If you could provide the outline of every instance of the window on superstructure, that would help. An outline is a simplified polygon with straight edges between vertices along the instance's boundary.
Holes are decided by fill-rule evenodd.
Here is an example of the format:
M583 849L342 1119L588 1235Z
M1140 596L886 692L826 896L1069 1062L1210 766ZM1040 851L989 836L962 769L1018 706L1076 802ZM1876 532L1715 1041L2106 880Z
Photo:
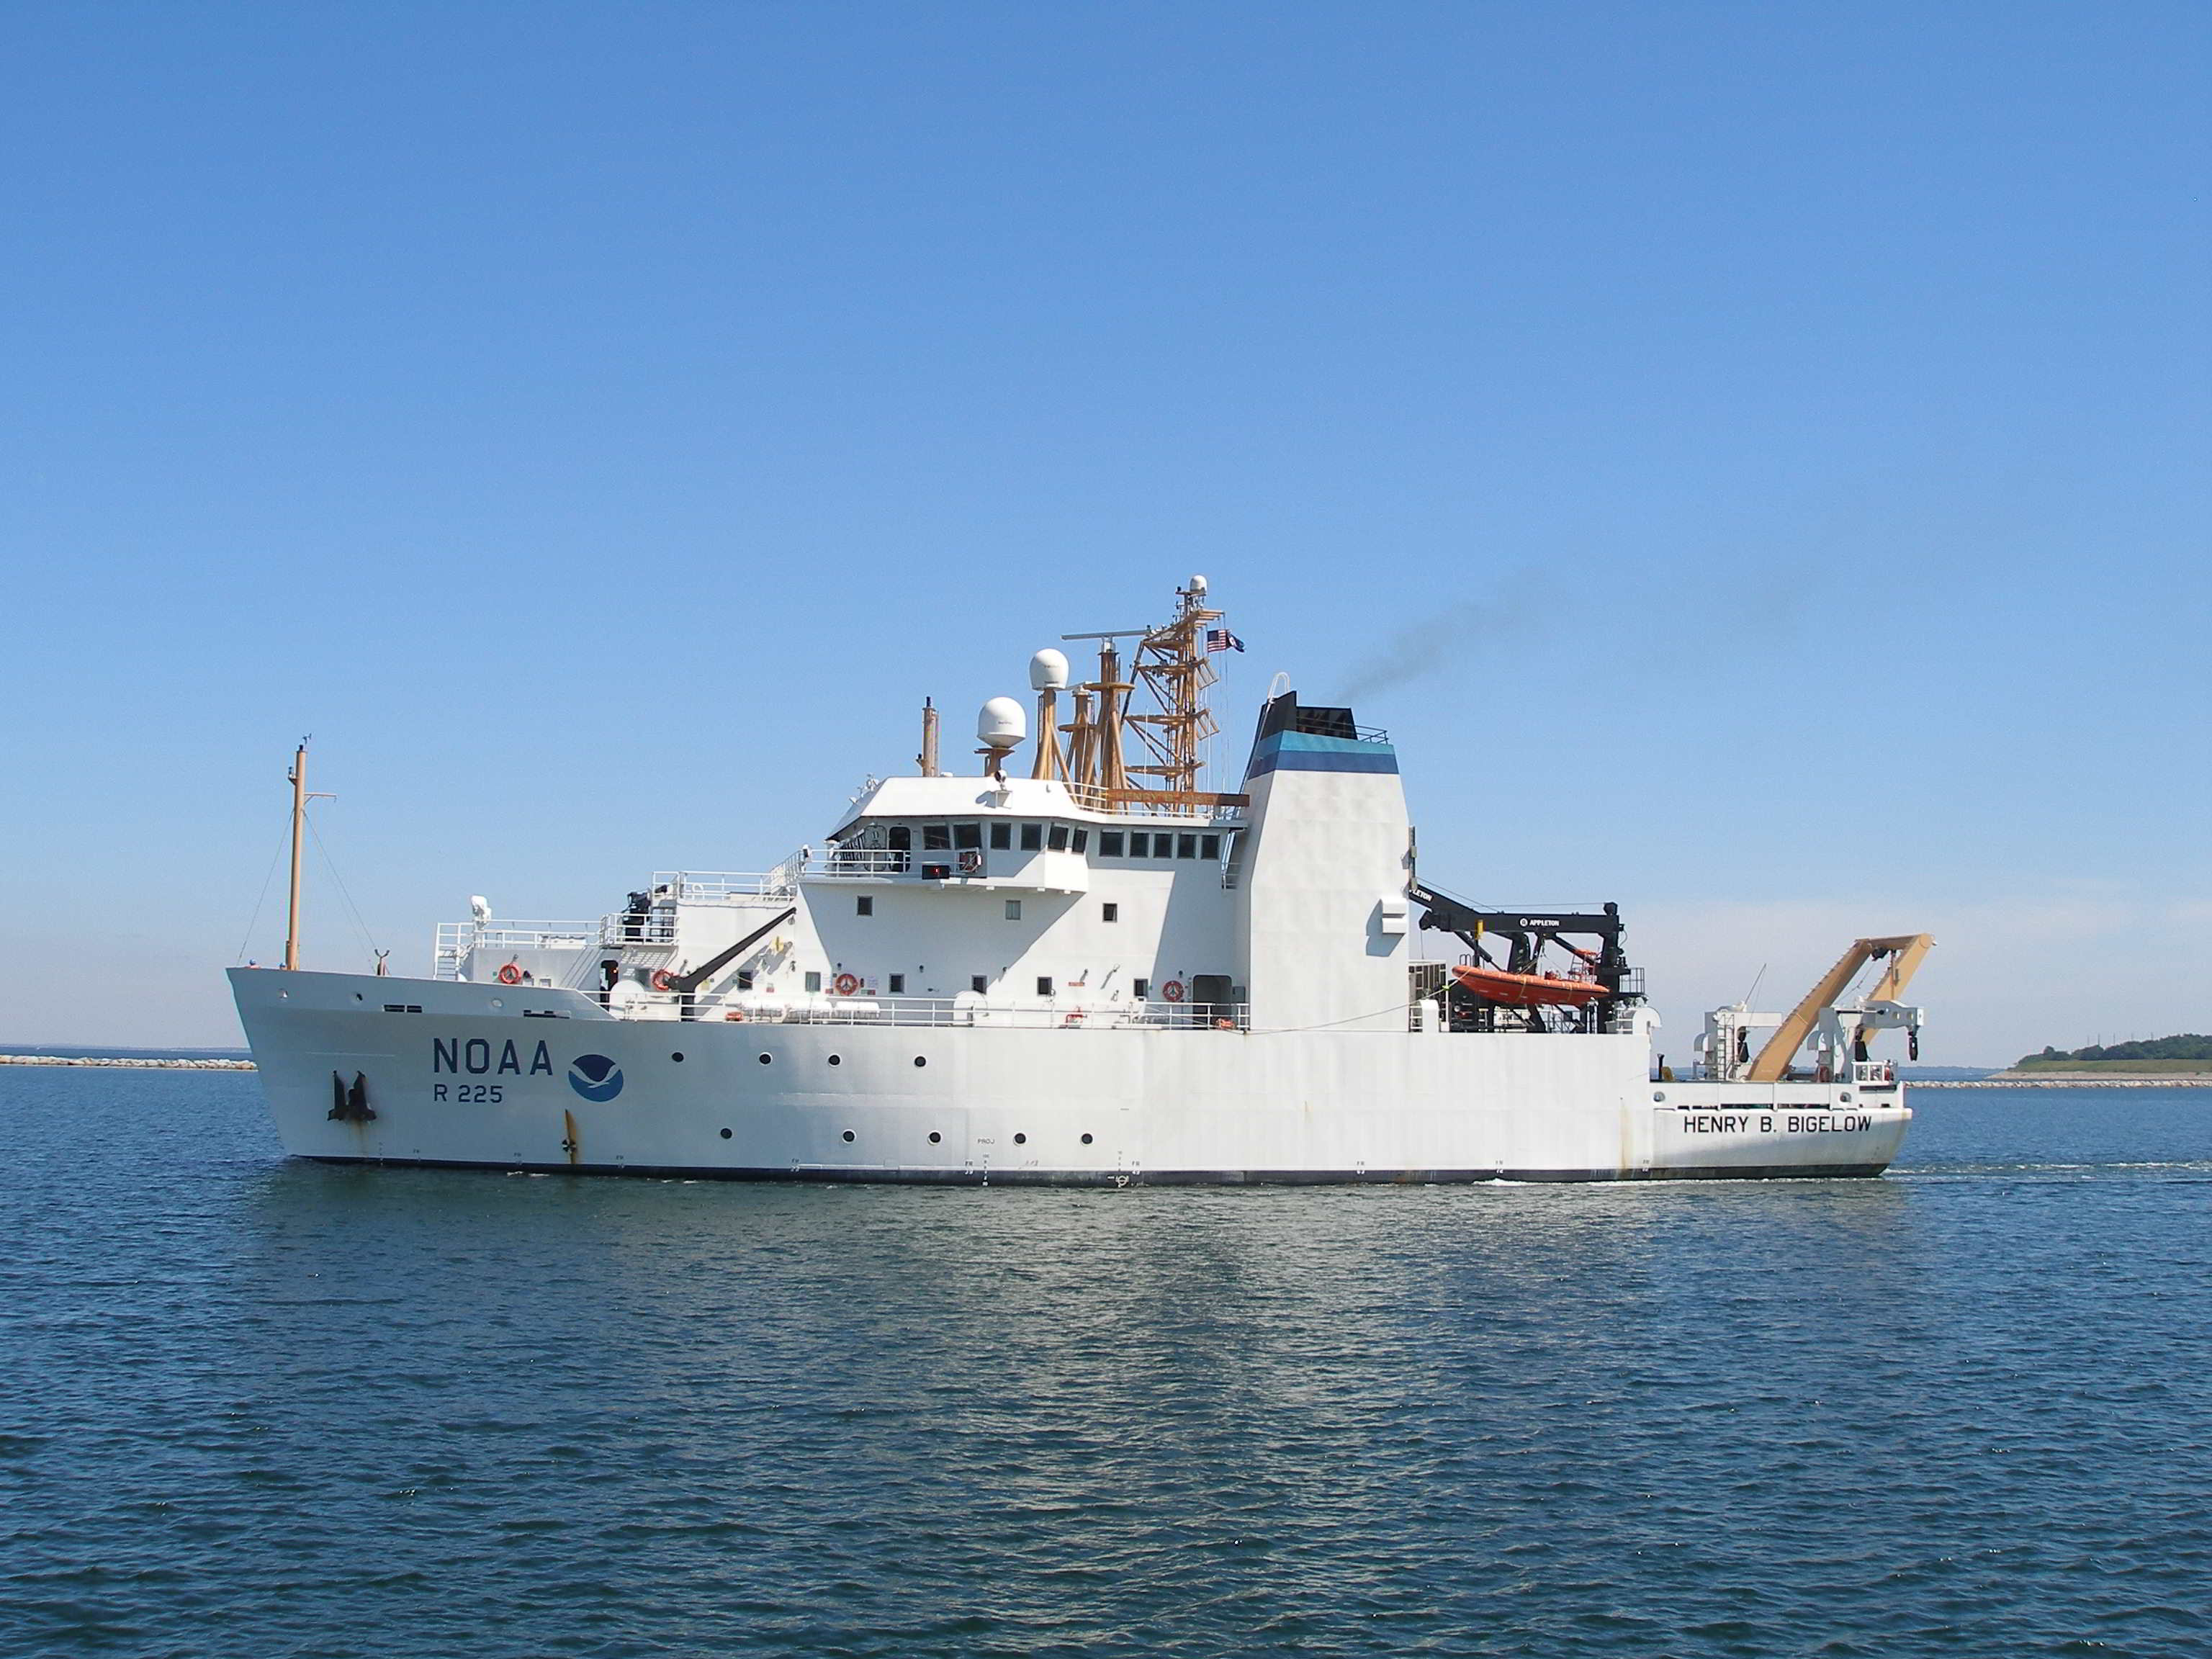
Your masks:
M982 827L980 823L962 823L952 825L953 847L957 850L980 850L982 847Z
M1025 823L1021 825L1020 843L1021 851L1037 851L1042 849L1043 845L1043 826L1035 823Z
M1054 981L1052 976L1041 976L1036 977L1036 994L1042 997L1050 997L1054 993Z
M1022 901L1016 899L1009 899L1005 902L1005 918L1010 921L1019 921L1022 915Z
M912 850L912 834L910 827L903 824L890 825L885 832L886 844L890 849L897 852L908 852Z
M1200 839L1200 858L1210 861L1218 859L1219 854L1220 838L1218 835L1203 835Z
M1073 831L1072 842L1073 850L1079 854L1087 852L1089 839L1089 832L1085 828L1078 827Z
M1151 983L1148 978L1139 977L1133 981L1133 994L1139 1003L1150 1000Z
M905 994L905 976L902 974L892 974L888 976L888 994L899 995Z
M1069 830L1066 825L1055 823L1050 827L1048 842L1048 850L1057 852L1067 850L1069 840Z
M942 823L924 824L922 830L924 851L951 850L951 826Z
M1129 856L1133 858L1146 858L1151 856L1150 836L1146 832L1132 832L1129 836Z
M804 990L809 994L818 994L822 988L823 975L817 971L810 971L804 975Z
M1194 859L1197 855L1197 836L1190 832L1176 836L1175 855L1177 859L1187 860Z
M1112 902L1107 902L1103 904L1103 921L1106 923L1115 923L1118 921L1118 903Z
M874 913L874 901L872 896L858 896L856 899L856 915L865 917L872 916Z
M989 846L994 850L1010 850L1012 844L1012 824L1003 822L995 822L990 825Z
M984 975L975 975L971 976L970 984L971 992L981 994L988 991L988 976Z
M1124 856L1125 837L1123 832L1101 831L1099 838L1099 854L1102 858L1120 858Z
M755 973L751 970L740 970L736 977L736 988L741 992L751 992L755 988Z

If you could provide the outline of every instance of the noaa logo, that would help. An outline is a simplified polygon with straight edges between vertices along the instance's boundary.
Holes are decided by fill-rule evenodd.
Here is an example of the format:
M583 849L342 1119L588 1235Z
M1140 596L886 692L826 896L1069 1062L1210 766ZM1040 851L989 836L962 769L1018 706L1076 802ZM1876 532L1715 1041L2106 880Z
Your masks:
M569 1068L568 1080L572 1089L585 1100L601 1103L611 1100L619 1095L623 1086L623 1075L617 1062L607 1057L594 1053L575 1058Z

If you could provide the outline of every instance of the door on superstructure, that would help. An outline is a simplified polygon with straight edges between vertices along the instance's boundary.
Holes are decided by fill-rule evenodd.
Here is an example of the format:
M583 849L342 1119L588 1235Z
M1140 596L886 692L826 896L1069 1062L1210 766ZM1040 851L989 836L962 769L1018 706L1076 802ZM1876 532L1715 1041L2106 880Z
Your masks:
M1234 1020L1235 1012L1232 1003L1232 987L1229 975L1215 974L1194 974L1191 982L1191 1006L1194 1023L1204 1026L1212 1026L1218 1019Z

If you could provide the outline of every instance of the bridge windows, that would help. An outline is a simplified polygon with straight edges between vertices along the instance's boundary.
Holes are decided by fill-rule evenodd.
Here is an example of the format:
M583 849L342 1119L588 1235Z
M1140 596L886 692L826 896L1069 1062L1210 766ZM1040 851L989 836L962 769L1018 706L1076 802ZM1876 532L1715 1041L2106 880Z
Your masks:
M951 826L944 823L929 823L922 826L923 848L924 852L951 850Z
M1132 832L1129 836L1129 856L1133 858L1146 858L1152 856L1151 845L1152 837L1147 832Z
M1176 836L1175 856L1181 860L1197 858L1197 836L1190 832Z
M1043 845L1043 825L1034 823L1024 823L1020 827L1020 848L1024 851L1042 851Z
M994 822L989 827L989 845L993 850L1010 850L1012 844L1012 834L1013 826L1008 822Z
M980 850L982 846L982 825L979 823L958 823L951 825L953 846L956 850Z
M1200 858L1207 860L1214 860L1218 858L1221 837L1218 835L1209 834L1200 836Z
M1101 831L1099 837L1099 854L1102 858L1120 858L1124 856L1125 836L1123 832L1113 831Z
M1048 849L1055 853L1068 850L1070 833L1068 825L1055 823L1049 827L1048 840Z

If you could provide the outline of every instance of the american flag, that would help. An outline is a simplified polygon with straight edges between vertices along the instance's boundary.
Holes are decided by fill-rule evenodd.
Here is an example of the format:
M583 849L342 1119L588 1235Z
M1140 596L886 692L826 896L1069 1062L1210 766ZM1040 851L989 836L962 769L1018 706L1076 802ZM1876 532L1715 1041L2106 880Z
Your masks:
M1231 649L1242 653L1246 649L1244 643L1226 629L1212 629L1207 631L1206 637L1206 649L1209 653Z

